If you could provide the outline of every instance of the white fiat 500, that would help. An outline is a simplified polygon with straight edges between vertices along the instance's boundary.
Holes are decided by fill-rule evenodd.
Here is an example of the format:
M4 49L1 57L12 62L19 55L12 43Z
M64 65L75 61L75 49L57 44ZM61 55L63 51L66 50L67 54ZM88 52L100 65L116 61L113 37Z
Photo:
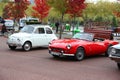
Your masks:
M7 41L7 43L9 47L11 50L15 50L17 47L21 47L23 50L28 51L32 48L35 47L39 47L43 46L44 47L48 47L49 42L55 39L57 39L57 36L56 36L51 28L51 27L48 26L50 25L27 25L25 26L21 29L19 33L15 33L10 36L9 37Z

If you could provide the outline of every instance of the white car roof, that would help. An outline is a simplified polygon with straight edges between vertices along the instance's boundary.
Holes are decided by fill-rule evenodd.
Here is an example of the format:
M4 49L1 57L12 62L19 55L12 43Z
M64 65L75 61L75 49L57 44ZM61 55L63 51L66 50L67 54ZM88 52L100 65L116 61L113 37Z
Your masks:
M43 27L47 27L52 28L48 25L25 25L28 26L32 26L36 28Z

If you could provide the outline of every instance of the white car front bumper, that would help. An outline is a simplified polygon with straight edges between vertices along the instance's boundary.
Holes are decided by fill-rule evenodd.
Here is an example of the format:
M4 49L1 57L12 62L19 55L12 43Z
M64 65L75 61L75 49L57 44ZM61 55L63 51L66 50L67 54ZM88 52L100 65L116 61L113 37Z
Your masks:
M8 45L11 46L22 47L23 43L15 38L13 39L14 38L9 38L7 42Z

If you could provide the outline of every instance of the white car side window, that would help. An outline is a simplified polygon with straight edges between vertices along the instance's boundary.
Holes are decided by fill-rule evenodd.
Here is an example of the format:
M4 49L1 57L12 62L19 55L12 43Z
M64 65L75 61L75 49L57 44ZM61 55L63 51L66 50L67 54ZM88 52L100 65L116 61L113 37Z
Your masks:
M46 33L48 34L52 34L52 30L50 28L46 28Z
M44 34L45 33L44 28L38 28L39 35L40 34Z
M39 32L37 28L35 32L37 34L39 34Z

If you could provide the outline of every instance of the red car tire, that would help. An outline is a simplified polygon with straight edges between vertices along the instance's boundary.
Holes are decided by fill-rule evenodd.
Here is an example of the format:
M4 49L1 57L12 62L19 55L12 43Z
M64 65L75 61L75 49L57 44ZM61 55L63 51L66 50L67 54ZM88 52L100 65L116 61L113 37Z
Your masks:
M75 60L79 61L83 60L85 56L84 49L81 47L79 47L76 52L75 56Z

